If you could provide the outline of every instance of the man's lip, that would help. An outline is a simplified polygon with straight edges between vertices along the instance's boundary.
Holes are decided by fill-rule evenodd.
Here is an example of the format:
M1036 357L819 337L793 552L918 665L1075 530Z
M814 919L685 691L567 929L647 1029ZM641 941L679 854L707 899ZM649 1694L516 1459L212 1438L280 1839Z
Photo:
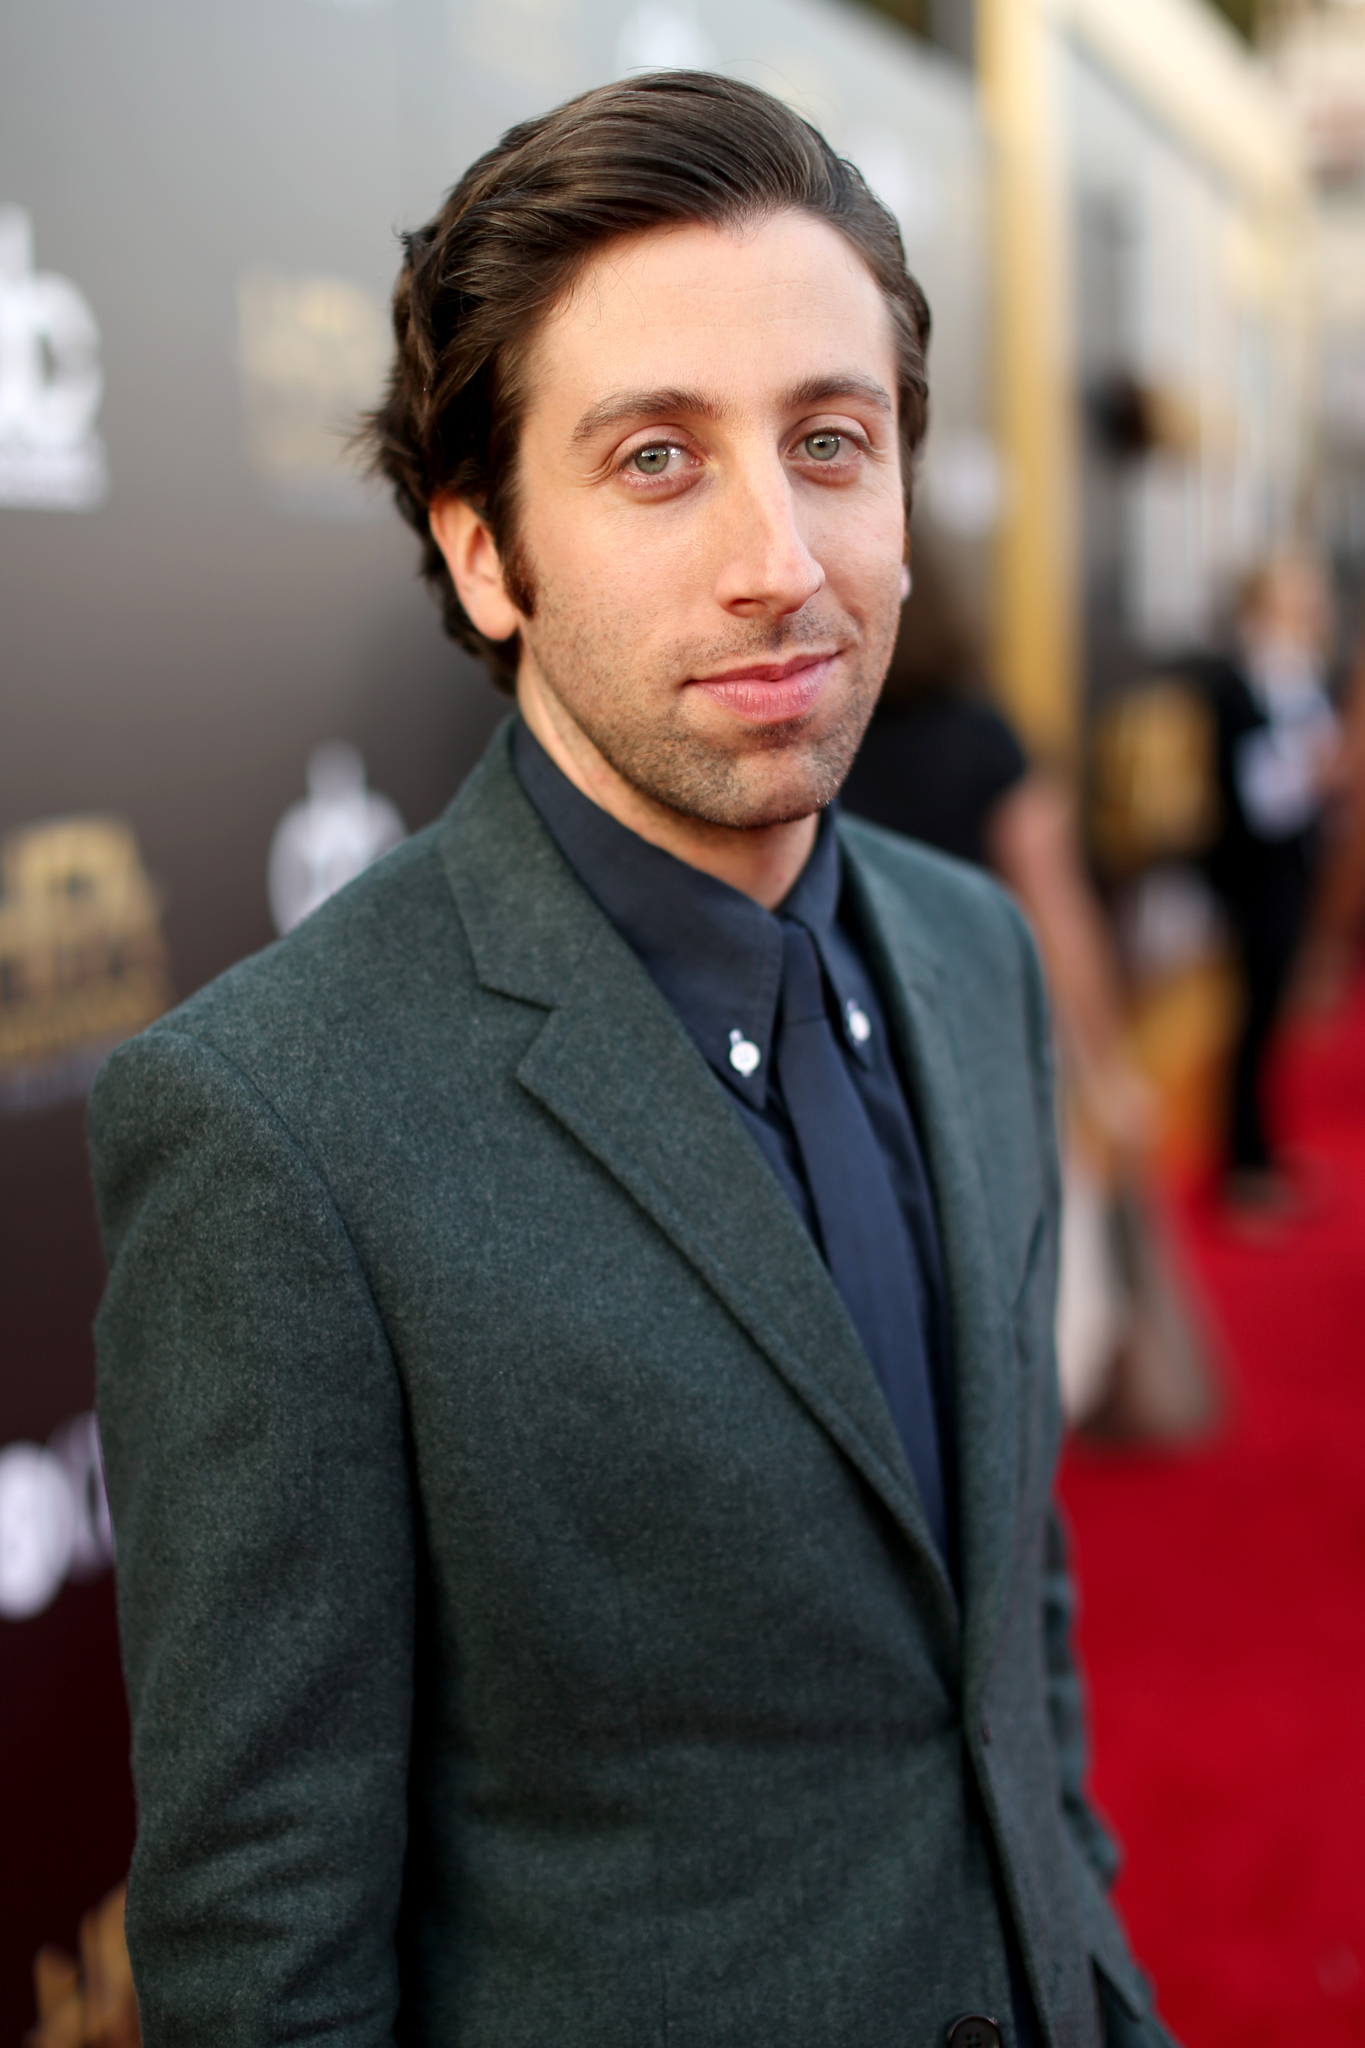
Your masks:
M742 683L770 684L783 682L804 670L830 662L837 656L837 648L820 653L804 653L781 663L753 664L715 674L691 678L691 682L705 686L714 686Z
M783 663L750 665L746 668L694 679L687 687L701 692L751 726L770 726L802 719L813 710L833 672L837 651L814 655L806 654Z

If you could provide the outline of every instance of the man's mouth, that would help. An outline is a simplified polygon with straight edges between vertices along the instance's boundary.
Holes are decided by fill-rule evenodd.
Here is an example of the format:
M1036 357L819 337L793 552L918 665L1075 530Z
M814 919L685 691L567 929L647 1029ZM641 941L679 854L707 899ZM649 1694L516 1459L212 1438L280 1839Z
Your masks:
M750 724L770 724L801 717L812 709L834 671L838 650L821 653L804 653L779 663L752 663L711 676L692 679L687 686L703 692Z

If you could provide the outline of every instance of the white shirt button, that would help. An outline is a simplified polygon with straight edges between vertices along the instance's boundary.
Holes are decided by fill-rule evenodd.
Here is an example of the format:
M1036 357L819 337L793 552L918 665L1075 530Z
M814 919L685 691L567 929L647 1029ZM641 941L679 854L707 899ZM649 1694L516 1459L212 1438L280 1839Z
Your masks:
M759 1046L745 1037L740 1029L732 1029L730 1033L730 1063L742 1077L749 1078L760 1065L762 1055Z
M872 1027L867 1014L855 1000L850 999L846 1006L846 1016L849 1035L856 1044L863 1045L870 1039Z

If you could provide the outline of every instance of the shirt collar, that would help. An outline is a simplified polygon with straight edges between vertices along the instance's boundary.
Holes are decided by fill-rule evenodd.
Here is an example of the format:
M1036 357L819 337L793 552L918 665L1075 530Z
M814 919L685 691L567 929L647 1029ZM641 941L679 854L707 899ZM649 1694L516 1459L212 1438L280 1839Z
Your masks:
M849 1044L861 1059L866 1051L849 1027L849 1002L857 1010L833 934L841 886L838 844L831 814L822 815L812 855L775 916L744 894L648 843L590 800L565 777L519 717L512 728L512 762L522 786L571 867L645 967L700 1049L727 1084L758 1110L767 1098L782 962L781 914L795 917L812 932L837 995Z

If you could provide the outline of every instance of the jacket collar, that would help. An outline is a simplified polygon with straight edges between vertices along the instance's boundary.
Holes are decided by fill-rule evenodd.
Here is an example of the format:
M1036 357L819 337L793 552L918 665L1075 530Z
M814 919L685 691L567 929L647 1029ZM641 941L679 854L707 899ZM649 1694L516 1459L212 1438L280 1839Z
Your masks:
M819 1254L702 1057L638 960L571 871L511 769L505 725L439 827L440 852L483 986L550 1012L518 1069L518 1079L616 1178L689 1260L886 1505L908 1539L946 1664L956 1666L960 1623L956 1597L926 1527L907 1461L869 1362ZM984 1663L1004 1600L1013 1500L1013 1351L984 1195L978 1141L939 997L943 963L934 930L877 858L876 835L846 824L840 829L870 953L878 967L925 1141L944 1240L955 1368L961 1533L969 1661Z

